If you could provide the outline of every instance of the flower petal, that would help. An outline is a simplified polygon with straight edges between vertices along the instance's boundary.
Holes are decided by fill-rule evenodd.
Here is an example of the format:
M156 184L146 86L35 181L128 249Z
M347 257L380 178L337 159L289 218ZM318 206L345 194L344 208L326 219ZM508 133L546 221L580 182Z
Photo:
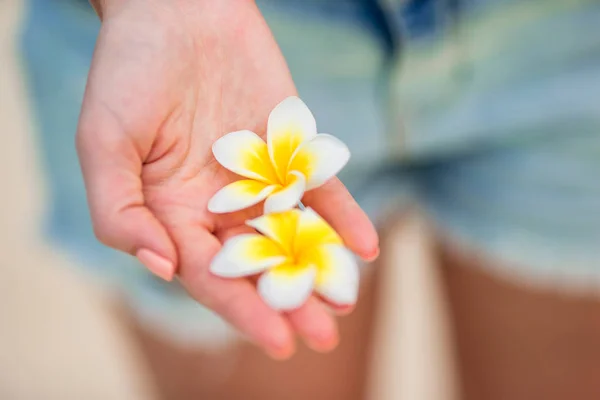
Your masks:
M293 96L287 98L277 105L272 111L268 119L267 134L268 152L276 171L280 181L284 181L289 170L288 167L292 156L300 144L311 139L317 135L316 122L314 116L302 100L297 97Z
M301 211L297 209L293 209L284 212L267 214L246 222L246 224L269 238L281 246L287 254L292 254L293 250L293 244L295 239L297 228L297 224Z
M296 236L294 242L295 252L299 253L306 249L316 246L327 244L335 244L342 245L343 243L342 239L332 227L319 215L311 208L307 208L301 212L298 219Z
M317 275L315 285L316 291L322 296L333 303L339 305L350 305L356 303L359 286L359 270L355 257L349 250L342 246L330 244L313 248L301 255L301 262L313 265L317 268Z
M243 130L230 133L222 137L215 142L212 147L213 154L218 162L227 169L237 174L248 178L262 181L271 184L278 182L272 165L270 159L266 143L255 133L247 130Z
M307 184L306 191L311 190L322 185L328 180L336 175L346 164L350 157L350 152L347 146L338 139L333 136L326 134L319 134L310 141L302 144L297 150L290 162L289 169L301 172L307 179Z
M291 171L286 179L287 185L279 190L272 193L265 202L264 209L264 214L282 212L294 208L301 200L305 192L306 182L304 175L296 171Z
M243 234L230 238L224 245L221 250L214 258L210 266L210 271L214 274L223 277L241 277L256 274L282 263L286 261L286 257L282 252L280 247L275 243L269 239L259 234Z
M270 307L276 310L283 310L287 311L295 309L301 306L308 298L312 292L313 287L316 274L316 270L313 266L305 267L301 267L293 265L283 265L272 269L261 276L258 282L258 290L261 296Z
M236 211L247 208L258 203L263 200L275 190L276 186L253 180L241 180L232 183L219 190L208 202L208 210L213 213L226 213Z

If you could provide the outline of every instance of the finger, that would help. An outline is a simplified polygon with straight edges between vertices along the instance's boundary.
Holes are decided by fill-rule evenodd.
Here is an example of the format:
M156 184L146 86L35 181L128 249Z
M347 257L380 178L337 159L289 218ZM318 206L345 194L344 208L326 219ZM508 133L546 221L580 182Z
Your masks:
M111 115L91 104L83 110L77 137L77 148L85 183L94 231L100 241L109 246L137 256L144 265L157 275L167 280L172 279L177 263L176 249L165 228L145 205L141 179L142 165L142 158L132 140L119 126Z
M181 264L180 273L181 282L193 298L217 313L236 328L250 340L267 351L272 357L280 359L287 358L292 355L295 349L294 336L289 325L283 316L268 307L260 298L253 284L244 279L224 279L211 274L209 270L209 264L221 247L218 239L205 229L200 227L188 227L173 230L173 235L179 246Z
M291 325L294 329L303 339L308 346L315 351L326 352L333 350L337 345L339 341L339 334L336 320L327 310L319 300L311 296L305 304L298 309L288 313L288 317Z
M319 296L317 296L318 299L323 302L323 305L329 309L338 316L345 316L350 314L354 311L355 307L355 305L336 305L326 301L327 300L323 299Z
M330 223L335 230L340 234L349 248L362 258L368 261L374 260L379 255L379 245L377 232L368 217L356 202L341 182L337 178L333 178L322 186L305 194L303 201L304 204L312 208L326 220Z
M216 238L223 244L231 238L239 235L253 233L257 233L256 230L246 225L240 225L228 228L216 231L215 234Z

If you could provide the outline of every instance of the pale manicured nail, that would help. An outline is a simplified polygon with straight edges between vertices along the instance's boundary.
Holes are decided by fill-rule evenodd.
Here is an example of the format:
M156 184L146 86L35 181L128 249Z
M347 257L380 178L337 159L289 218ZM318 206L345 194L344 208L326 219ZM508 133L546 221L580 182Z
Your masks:
M278 350L267 349L266 352L267 355L274 360L279 361L283 361L287 360L291 358L295 351L293 348L288 348L284 349Z
M346 316L350 314L354 311L355 307L355 305L334 306L324 303L324 307L330 312L330 314L338 316Z
M369 262L371 262L375 260L379 257L380 253L380 251L379 246L375 251L369 254L362 257L364 261Z
M320 339L308 337L304 338L304 341L307 346L314 351L321 353L327 353L332 351L338 346L339 342L339 336L336 334L326 338L318 338Z
M173 263L167 259L148 249L143 248L137 251L136 256L140 262L144 265L153 273L166 281L172 281L175 270L175 267Z

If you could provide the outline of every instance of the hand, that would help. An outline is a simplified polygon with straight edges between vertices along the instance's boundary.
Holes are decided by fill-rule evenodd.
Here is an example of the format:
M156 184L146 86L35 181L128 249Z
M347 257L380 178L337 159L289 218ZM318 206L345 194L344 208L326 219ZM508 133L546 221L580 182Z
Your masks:
M207 211L208 200L216 191L237 178L216 163L211 152L211 143L224 134L242 128L264 133L269 112L279 102L296 91L284 59L254 2L246 0L182 0L165 2L150 0L104 0L102 7L103 22L91 68L77 136L77 145L84 176L96 235L105 244L137 256L152 271L168 280L176 273L191 296L220 315L273 356L283 358L293 354L295 331L315 350L328 351L337 345L337 327L334 319L319 300L312 298L298 310L283 315L268 308L258 296L254 284L247 280L225 280L209 274L208 266L224 240L245 230L244 221L262 213L259 207L232 214L214 215ZM378 251L378 238L370 222L340 182L335 179L306 195L303 201L323 216L341 235L349 248L365 259L376 258Z

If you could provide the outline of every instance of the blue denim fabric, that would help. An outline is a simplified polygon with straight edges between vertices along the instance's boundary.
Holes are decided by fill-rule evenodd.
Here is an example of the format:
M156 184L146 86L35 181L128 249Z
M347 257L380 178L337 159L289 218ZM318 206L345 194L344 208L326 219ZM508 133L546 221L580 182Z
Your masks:
M500 266L531 278L600 280L596 245L600 240L600 37L600 3L592 0L565 2L558 0L411 0L263 0L258 2L286 57L300 93L316 115L320 130L341 137L349 146L354 157L341 176L365 208L376 218L383 205L419 203L450 236L503 261ZM82 0L30 0L23 35L23 53L39 127L39 138L52 197L47 224L48 237L92 268L126 288L142 317L172 322L173 333L195 335L218 323L210 313L188 300L173 286L160 283L127 257L100 246L93 236L73 142L84 86L99 23L88 5Z
M39 133L38 137L42 152L46 177L49 183L51 208L46 225L49 237L69 243L74 248L81 248L84 253L92 258L99 258L110 252L95 244L85 200L85 193L74 145L74 135L96 36L100 23L88 10L88 6L75 2L35 0L28 3L28 10L22 38L22 50Z

